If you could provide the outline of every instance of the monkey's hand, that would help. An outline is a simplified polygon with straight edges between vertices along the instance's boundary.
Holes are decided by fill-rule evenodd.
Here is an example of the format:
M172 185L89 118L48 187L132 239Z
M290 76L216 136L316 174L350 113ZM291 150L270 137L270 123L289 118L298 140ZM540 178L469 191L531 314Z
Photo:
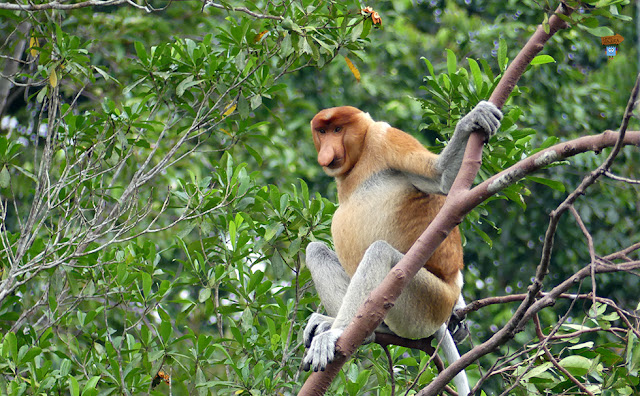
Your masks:
M488 141L490 137L494 135L500 126L500 122L503 117L502 113L493 103L486 101L481 101L475 106L473 110L461 119L456 126L455 134L459 134L467 138L473 131L483 132L485 135L485 141Z
M313 313L310 317L304 330L303 337L304 343L306 348L310 348L313 338L317 335L330 330L334 320L334 318L317 313Z
M480 101L474 109L460 120L457 124L453 135L450 141L439 156L436 165L436 170L441 173L440 186L440 192L444 194L448 194L460 168L468 140L471 133L475 131L483 133L486 141L495 134L499 127L502 117L502 112L492 103L485 101Z
M344 329L337 328L328 330L313 337L311 344L303 360L303 369L307 371L312 368L315 371L324 371L327 365L332 362L334 358L335 346L338 339L343 332Z

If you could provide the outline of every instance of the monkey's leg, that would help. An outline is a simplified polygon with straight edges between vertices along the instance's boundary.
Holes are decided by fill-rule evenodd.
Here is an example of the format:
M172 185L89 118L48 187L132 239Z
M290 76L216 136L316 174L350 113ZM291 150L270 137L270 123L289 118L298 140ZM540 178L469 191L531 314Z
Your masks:
M379 285L392 267L404 256L384 241L376 241L368 248L349 284L339 310L330 330L315 335L303 362L304 369L324 370L327 364L333 360L336 341L357 312L359 308L374 288Z
M351 321L372 290L376 288L384 279L393 266L397 264L404 255L395 249L385 241L375 241L367 250L364 256L352 278L339 311L336 316L332 329L345 328Z
M319 242L311 242L306 249L306 264L310 271L315 287L322 302L329 316L334 317L337 315L350 282L350 278L345 271L339 261L336 254L324 244Z
M350 279L341 265L335 253L324 244L317 242L311 242L306 249L306 264L310 271L317 292L329 316L327 316L317 313L313 313L310 317L305 328L303 336L305 347L309 348L315 335L322 333L330 329L339 310L343 299L349 284Z

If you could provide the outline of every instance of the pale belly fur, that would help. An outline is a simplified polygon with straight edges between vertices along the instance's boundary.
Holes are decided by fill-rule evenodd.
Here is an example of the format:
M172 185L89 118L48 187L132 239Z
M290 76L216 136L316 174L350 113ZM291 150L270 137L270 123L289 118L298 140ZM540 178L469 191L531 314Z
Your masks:
M375 241L384 240L404 254L425 228L428 223L427 219L403 219L401 207L407 206L403 204L412 195L419 194L406 178L397 177L377 177L375 181L369 182L359 189L345 202L341 202L333 217L332 224L332 233L337 255L348 274L352 276L361 260L367 248ZM411 241L407 241L407 225L414 222L423 223L418 231L409 230Z
M424 208L424 200L433 199L419 192L404 177L395 177L382 177L368 183L353 194L346 202L342 202L334 215L332 223L332 232L337 255L347 274L352 277L368 247L375 241L383 240L404 254L426 227L433 215L415 208ZM448 319L454 304L458 297L462 283L461 273L457 271L453 287L447 287L444 282L423 268L407 287L387 316L385 322L396 334L409 338L420 338L430 336ZM438 296L439 303L434 304L433 297ZM400 208L409 206L409 210L404 211Z

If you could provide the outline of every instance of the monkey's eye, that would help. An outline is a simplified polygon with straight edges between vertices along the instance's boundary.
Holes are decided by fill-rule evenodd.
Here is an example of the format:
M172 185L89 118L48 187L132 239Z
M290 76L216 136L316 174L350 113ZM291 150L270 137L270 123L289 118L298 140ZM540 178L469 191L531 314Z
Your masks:
M325 134L326 131L323 129L319 129L316 131L320 134Z
M336 133L341 131L342 129L342 127L336 127L335 130Z

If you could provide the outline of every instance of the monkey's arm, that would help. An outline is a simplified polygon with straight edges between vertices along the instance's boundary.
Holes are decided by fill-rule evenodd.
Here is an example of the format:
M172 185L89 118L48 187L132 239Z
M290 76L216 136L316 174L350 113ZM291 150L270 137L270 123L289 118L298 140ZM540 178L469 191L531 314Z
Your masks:
M495 134L500 125L500 121L502 118L502 112L492 103L485 101L480 101L473 110L459 121L456 127L452 138L438 158L436 162L436 170L440 175L439 180L440 191L445 194L448 193L457 175L460 168L469 136L474 131L480 131L485 134L485 141Z
M458 122L452 138L440 155L432 153L413 137L397 129L389 127L385 128L373 127L373 135L380 141L374 141L372 145L383 148L378 155L385 158L386 165L392 169L402 172L415 187L428 194L447 194L460 168L469 136L473 131L478 130L484 133L488 140L499 128L502 117L501 111L490 102L482 101L468 114ZM373 125L388 125L384 123L377 123Z

